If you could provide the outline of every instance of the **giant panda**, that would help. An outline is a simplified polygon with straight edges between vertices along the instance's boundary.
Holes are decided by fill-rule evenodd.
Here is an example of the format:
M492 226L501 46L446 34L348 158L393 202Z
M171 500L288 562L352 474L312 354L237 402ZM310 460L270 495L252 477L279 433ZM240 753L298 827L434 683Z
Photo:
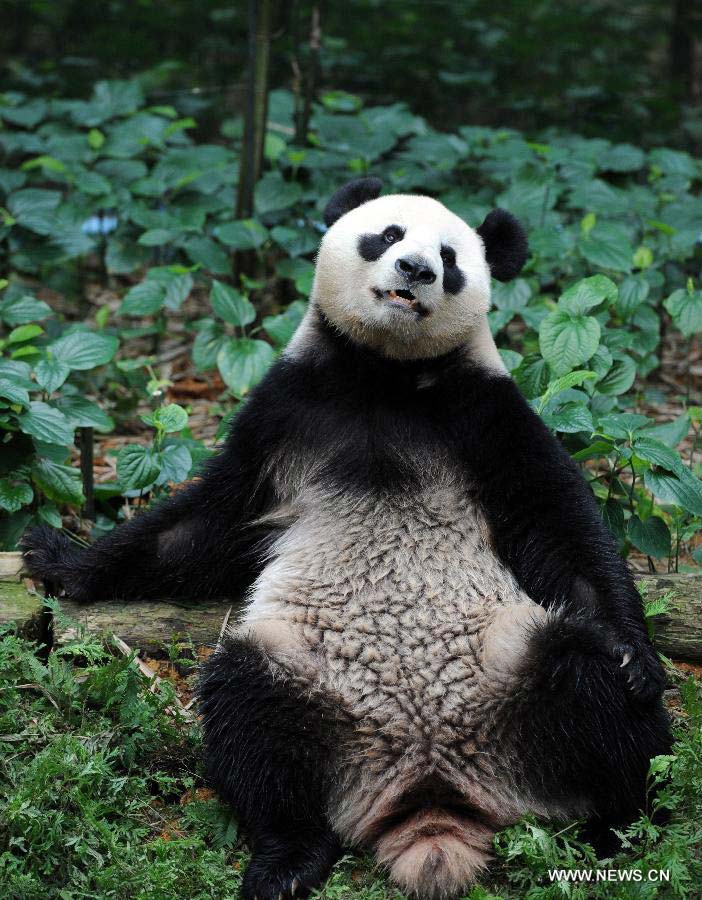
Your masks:
M28 569L77 599L204 596L246 598L236 623L205 665L199 690L206 770L218 793L234 807L253 849L240 896L262 900L304 896L323 882L344 847L369 847L402 889L427 899L460 895L488 863L494 832L527 814L555 820L582 819L597 835L625 822L646 805L646 776L650 758L669 749L668 724L661 700L664 676L646 633L639 596L576 466L528 405L505 369L488 327L491 279L514 278L528 257L525 233L510 213L495 209L476 231L430 196L381 195L380 181L362 177L341 188L328 203L309 309L291 343L238 413L225 445L193 484L83 550L52 530L33 531L24 540Z

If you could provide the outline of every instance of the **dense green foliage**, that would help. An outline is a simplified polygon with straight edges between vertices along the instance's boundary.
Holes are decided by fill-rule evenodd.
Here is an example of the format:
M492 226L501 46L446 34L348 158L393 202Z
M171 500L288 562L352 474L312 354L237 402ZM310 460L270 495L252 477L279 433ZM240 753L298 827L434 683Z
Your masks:
M655 384L663 322L690 339L702 330L702 292L699 284L702 163L684 152L561 135L534 142L516 131L464 126L456 134L438 133L401 104L364 108L358 98L340 91L325 94L313 113L308 147L291 144L293 97L284 91L271 94L266 171L255 192L256 218L238 222L233 215L241 122L226 119L219 143L196 143L187 134L195 124L172 107L149 105L139 81L100 81L87 100L34 100L17 93L5 94L0 105L0 263L10 274L0 297L0 426L4 431L0 494L2 546L12 548L24 527L38 518L59 526L60 505L82 503L81 478L69 461L76 428L107 432L145 397L153 409L143 419L156 429L153 447L139 443L120 450L117 482L99 485L100 528L109 528L118 516L112 496L161 493L167 483L185 480L207 451L188 432L186 412L173 404L158 408L163 392L153 352L173 321L184 319L198 371L218 370L232 397L243 398L289 339L303 313L313 274L312 258L322 232L321 209L330 193L353 174L372 171L383 176L388 190L431 192L474 226L498 203L521 217L530 233L532 256L521 278L495 288L491 323L509 368L527 397L584 468L624 553L633 546L651 558L677 560L681 544L694 539L702 512L702 484L676 450L692 428L696 439L702 412L695 406L672 422L659 424L645 413L662 396ZM86 284L116 287L123 297L115 316L107 305L91 307L85 299ZM248 253L251 276L234 277L233 256Z
M76 629L74 638L43 660L36 656L37 647L5 631L0 633L0 893L4 900L103 898L108 897L142 900L236 898L247 855L237 842L237 827L227 809L198 788L203 785L198 765L199 728L181 715L169 681L151 687L132 659L116 654L112 645ZM624 850L612 860L597 860L591 848L578 839L576 826L548 828L528 820L499 833L495 842L495 862L468 900L542 900L567 896L580 900L587 898L696 897L702 876L702 829L698 815L702 797L702 691L697 681L681 682L685 713L679 720L674 755L654 760L652 781L671 776L656 802L670 811L672 820L662 830L645 816L626 831ZM370 862L346 856L318 896L332 900L402 900ZM548 870L582 868L668 870L670 881L566 886L548 881Z
M377 104L412 96L414 108L439 128L454 128L466 123L510 125L532 131L548 125L625 140L636 133L644 143L701 148L702 124L699 108L699 41L702 36L702 19L688 0L632 0L625 5L611 0L497 0L349 0L343 3L321 3L317 0L292 0L274 4L271 85L287 88L313 64L322 88L342 86ZM76 0L0 0L0 60L8 60L6 74L13 86L49 95L81 94L94 80L150 70L149 82L158 92L158 103L186 102L188 115L200 111L209 128L226 110L240 109L247 50L247 3L222 0L117 0L89 6ZM313 9L321 10L320 51L316 63L309 58Z

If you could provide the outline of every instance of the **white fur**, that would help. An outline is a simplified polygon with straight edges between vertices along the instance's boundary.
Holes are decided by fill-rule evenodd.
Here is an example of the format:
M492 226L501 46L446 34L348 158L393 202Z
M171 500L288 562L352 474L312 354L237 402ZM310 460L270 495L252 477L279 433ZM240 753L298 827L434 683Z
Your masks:
M325 234L320 247L311 300L340 331L392 358L406 359L435 357L462 346L474 348L485 365L505 371L487 328L486 315L490 305L490 275L481 238L474 230L434 198L412 195L387 195L363 204L342 216ZM412 285L412 290L429 314L419 319L379 299L372 289L384 291L406 286L394 266L399 257L416 254L425 258L438 277L432 285ZM377 262L366 262L359 253L358 242L363 234L379 234L391 224L405 229L403 240L389 246ZM445 293L443 287L443 264L440 253L442 244L455 250L457 264L464 274L464 288L457 294Z

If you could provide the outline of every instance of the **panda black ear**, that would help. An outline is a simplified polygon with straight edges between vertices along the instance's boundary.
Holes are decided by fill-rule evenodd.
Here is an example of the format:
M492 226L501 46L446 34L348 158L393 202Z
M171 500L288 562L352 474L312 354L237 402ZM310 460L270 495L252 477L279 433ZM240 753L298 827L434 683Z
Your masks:
M352 180L336 191L325 207L324 218L327 227L331 227L341 216L364 203L377 198L380 194L382 187L382 181L375 177L365 177Z
M528 257L528 240L522 225L512 214L502 209L497 209L490 212L477 231L484 243L487 261L493 277L500 281L508 281L516 277L522 269Z

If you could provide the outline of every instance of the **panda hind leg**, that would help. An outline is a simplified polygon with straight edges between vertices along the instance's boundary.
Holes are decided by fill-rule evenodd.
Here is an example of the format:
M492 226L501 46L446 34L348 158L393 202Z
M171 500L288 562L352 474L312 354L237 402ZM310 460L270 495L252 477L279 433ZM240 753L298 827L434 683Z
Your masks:
M332 751L333 715L312 698L308 697L278 673L273 673L264 650L244 640L230 639L205 663L198 691L203 722L205 765L210 783L233 808L252 848L252 858L243 880L240 900L275 900L304 897L323 884L343 850L326 817Z
M647 775L651 758L670 752L671 738L668 716L660 695L644 700L633 695L627 688L618 664L609 651L610 638L607 627L590 617L572 616L562 610L531 628L518 678L519 687L510 703L505 739L513 753L519 750L519 779L528 786L531 795L562 814L575 813L578 806L587 808L587 836L602 849L612 849L612 828L625 826L643 811L650 811Z

